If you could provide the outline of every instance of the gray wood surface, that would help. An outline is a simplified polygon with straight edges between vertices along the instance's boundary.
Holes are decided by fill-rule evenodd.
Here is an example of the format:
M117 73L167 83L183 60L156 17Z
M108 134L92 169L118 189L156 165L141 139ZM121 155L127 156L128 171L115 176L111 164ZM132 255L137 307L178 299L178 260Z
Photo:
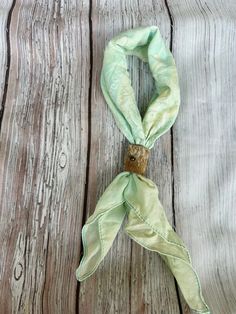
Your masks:
M201 280L204 295L214 314L236 314L235 204L236 200L236 106L235 102L236 66L236 1L160 0L156 1L72 0L5 0L0 3L0 98L2 111L0 141L0 313L73 313L90 314L118 313L122 314L163 313L167 314L190 313L171 274L157 254L145 250L127 237L122 229L119 233L112 248L98 270L91 278L80 284L75 281L75 270L82 254L81 239L81 228L88 216L93 212L97 201L106 187L123 168L123 157L127 142L117 128L101 93L99 82L104 48L109 39L123 30L142 25L158 25L167 44L173 51L179 75L182 102L178 118L173 128L159 140L152 151L147 175L157 184L162 202L170 220L189 248L193 262ZM129 70L141 113L152 95L152 79L147 65L129 56Z
M75 271L80 257L80 232L82 221L86 175L88 127L88 94L90 61L88 52L90 48L88 19L89 7L87 3L72 1L65 6L53 1L42 3L38 1L14 1L12 13L9 23L10 29L9 37L11 50L9 65L9 78L1 131L1 149L0 156L1 178L1 217L0 232L1 253L0 282L1 286L0 301L0 313L74 313L77 303L76 299L77 283L75 279ZM78 57L78 53L84 57Z
M230 1L226 3L213 1L192 3L193 1L188 0L185 5L173 0L170 9L172 14L178 18L174 19L173 36L173 50L179 74L182 99L182 104L179 116L173 128L174 203L177 231L185 241L190 250L193 263L198 272L206 300L211 307L213 313L236 313L236 252L235 248L236 222L235 208L236 198L236 91L234 87L236 78L236 44L235 40L236 30L236 2Z

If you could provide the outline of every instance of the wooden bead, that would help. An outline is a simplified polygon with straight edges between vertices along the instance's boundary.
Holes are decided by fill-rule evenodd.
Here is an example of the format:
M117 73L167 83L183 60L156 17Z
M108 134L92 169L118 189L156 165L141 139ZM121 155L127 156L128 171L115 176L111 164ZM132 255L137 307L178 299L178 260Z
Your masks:
M130 144L127 151L125 158L124 165L124 170L127 171L132 172L143 175L145 174L150 151L145 147L141 145L131 144Z

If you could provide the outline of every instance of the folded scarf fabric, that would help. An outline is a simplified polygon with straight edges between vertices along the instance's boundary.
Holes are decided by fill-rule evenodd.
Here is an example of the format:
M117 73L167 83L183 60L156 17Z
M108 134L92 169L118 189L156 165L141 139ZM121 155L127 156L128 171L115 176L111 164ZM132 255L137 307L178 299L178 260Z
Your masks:
M165 45L157 26L149 26L130 30L122 33L111 40L106 47L101 75L101 87L106 101L115 118L117 125L131 144L135 144L148 149L152 148L156 140L170 128L174 122L178 113L180 102L180 96L177 72L173 56ZM210 313L209 309L203 298L198 276L192 265L189 253L184 243L172 228L167 219L158 197L158 190L155 184L144 176L134 172L124 171L118 175L108 187L98 202L93 215L89 217L82 230L83 251L83 257L76 272L77 280L82 281L93 274L109 250L117 234L126 215L128 219L125 228L128 235L139 244L149 250L158 252L170 269L176 279L184 297L190 308L199 313ZM134 93L127 68L127 55L135 55L148 64L155 82L155 91L142 119L136 103Z

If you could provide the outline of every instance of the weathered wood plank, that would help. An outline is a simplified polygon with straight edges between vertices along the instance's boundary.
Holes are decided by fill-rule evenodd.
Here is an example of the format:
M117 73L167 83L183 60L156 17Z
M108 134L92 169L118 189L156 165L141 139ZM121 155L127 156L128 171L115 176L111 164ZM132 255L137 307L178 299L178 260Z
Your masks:
M235 106L236 92L235 88L236 78L236 51L235 47L236 25L236 5L234 1L221 2L215 1L206 1L208 2L186 0L182 2L176 1L170 2L170 7L174 22L173 29L173 51L179 72L182 100L179 116L173 130L174 138L174 188L176 221L177 229L191 251L193 263L199 273L205 297L214 314L231 314L236 313L236 294L235 267L236 263L235 248L235 231L236 173L236 146L235 127L236 115ZM185 313L189 312L185 309Z
M91 100L91 147L89 169L89 179L87 209L86 218L93 212L98 198L117 174L123 170L123 158L126 142L123 136L118 130L102 95L99 82L104 48L109 39L123 30L142 25L159 25L168 45L170 38L170 22L164 2L160 1L154 4L143 1L139 2L133 1L93 1L92 8L92 20L93 62ZM95 274L80 285L79 306L79 313L161 313L165 312L176 314L180 312L173 278L157 254L145 250L130 240L122 229L109 253ZM161 142L153 149L148 174L158 185L160 189L160 196L167 210L168 216L172 220L171 157L171 145L170 132L159 141ZM130 58L130 73L138 101L142 112L151 96L152 90L152 80L147 66L135 58Z
M0 308L1 313L74 313L76 308L76 287L75 270L79 262L80 239L80 229L82 221L88 130L87 122L90 57L88 13L89 6L87 1L30 1L16 0L10 25L10 38L11 54L9 80L1 136L0 168L1 174L0 222L1 256L0 278L1 290Z

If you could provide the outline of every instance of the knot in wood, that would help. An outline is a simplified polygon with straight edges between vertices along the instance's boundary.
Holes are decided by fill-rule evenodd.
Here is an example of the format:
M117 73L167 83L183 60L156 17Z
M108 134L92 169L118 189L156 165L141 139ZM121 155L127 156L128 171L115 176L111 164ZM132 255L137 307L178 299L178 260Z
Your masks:
M145 147L141 145L131 144L130 144L127 151L125 158L124 165L124 170L129 172L133 172L139 174L144 175L146 171L149 156L150 150Z

